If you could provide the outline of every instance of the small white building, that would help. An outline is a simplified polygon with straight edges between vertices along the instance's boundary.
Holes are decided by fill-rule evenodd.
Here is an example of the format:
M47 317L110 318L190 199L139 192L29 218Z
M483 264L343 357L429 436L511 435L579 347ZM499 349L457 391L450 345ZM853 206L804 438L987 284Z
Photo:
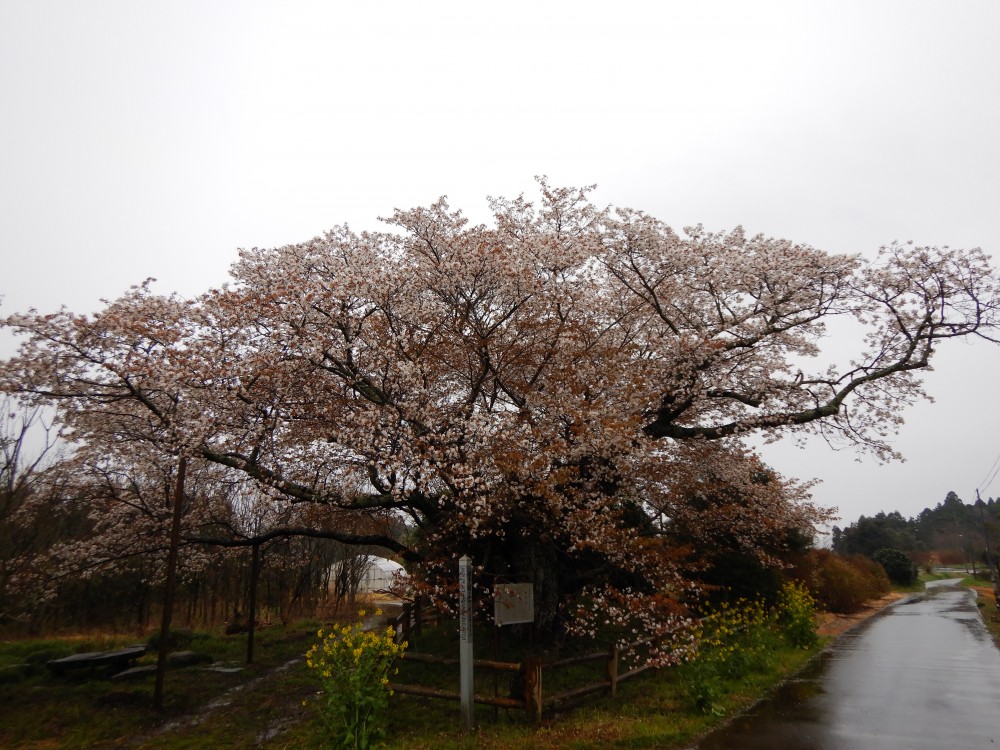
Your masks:
M336 563L330 568L328 580L329 592L338 599L348 597L353 601L354 595L388 592L396 582L405 582L406 574L403 566L392 560L382 557L366 555L354 555L346 558Z
M366 568L359 579L358 592L371 593L388 591L396 580L405 579L406 573L402 565L390 559L379 557L370 557Z

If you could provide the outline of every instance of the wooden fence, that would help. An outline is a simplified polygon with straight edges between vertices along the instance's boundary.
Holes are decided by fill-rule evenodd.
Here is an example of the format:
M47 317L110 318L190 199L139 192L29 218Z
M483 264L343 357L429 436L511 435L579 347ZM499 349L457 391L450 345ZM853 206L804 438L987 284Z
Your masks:
M436 622L440 621L437 612L426 613L419 599L413 602L408 602L403 604L401 613L391 622L396 631L396 644L408 641L412 637L420 634L425 620Z
M535 655L527 655L522 662L507 662L491 660L473 660L474 669L517 674L521 678L513 683L521 685L520 695L512 697L476 693L473 699L475 703L505 708L524 709L534 721L540 720L544 712L563 710L577 704L586 697L606 691L613 697L616 693L618 684L638 676L651 667L646 665L621 672L622 659L630 652L651 642L647 638L629 644L623 648L613 647L606 650L545 663ZM602 679L548 696L543 695L543 674L562 668L589 662L604 662ZM426 618L419 604L407 604L395 623L398 641L408 640L411 635L418 635ZM396 693L458 701L462 700L459 692L418 685L390 683L389 688ZM427 654L404 652L402 660L441 665L460 665L460 659Z

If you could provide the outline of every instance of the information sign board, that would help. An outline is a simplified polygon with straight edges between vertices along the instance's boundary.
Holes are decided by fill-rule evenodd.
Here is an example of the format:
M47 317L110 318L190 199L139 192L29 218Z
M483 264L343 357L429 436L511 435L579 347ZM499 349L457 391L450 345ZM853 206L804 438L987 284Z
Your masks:
M494 596L494 617L497 625L507 625L534 622L533 583L503 583L495 585Z

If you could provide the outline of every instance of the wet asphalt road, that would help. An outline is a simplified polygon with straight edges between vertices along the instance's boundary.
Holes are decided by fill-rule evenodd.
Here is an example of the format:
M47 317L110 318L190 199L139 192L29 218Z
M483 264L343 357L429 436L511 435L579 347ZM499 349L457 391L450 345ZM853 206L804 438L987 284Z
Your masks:
M1000 654L984 627L973 592L956 587L952 581L930 583L926 595L904 599L847 634L805 673L781 689L772 699L701 742L697 750L963 750L967 748L1000 748Z

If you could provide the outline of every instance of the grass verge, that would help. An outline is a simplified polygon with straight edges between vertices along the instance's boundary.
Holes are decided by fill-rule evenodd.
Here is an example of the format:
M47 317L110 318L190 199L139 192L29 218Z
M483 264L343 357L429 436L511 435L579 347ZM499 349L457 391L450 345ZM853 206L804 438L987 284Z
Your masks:
M401 696L394 711L389 748L506 748L528 746L542 750L561 748L685 748L696 738L760 700L777 684L802 669L814 654L814 650L788 649L775 655L768 670L737 679L723 680L717 687L714 714L691 710L683 670L675 668L665 669L622 685L614 699L606 699L535 726L528 724L521 717L501 716L497 720L486 711L480 712L478 728L472 735L465 735L458 730L457 706L450 706L449 716L436 725L425 722L403 724L405 718L420 715L431 707L408 696Z
M975 590L978 595L978 600L984 623L995 643L1000 649L1000 610L997 605L997 600L992 585L988 579L972 576L964 578L961 584Z
M713 673L710 683L711 701L705 706L695 705L694 696L701 696L696 683L704 677L689 664L645 673L637 679L620 684L616 697L602 696L577 709L547 717L539 725L531 722L523 711L476 706L476 729L469 734L460 729L458 702L398 694L391 698L386 747L395 750L532 747L544 750L559 748L681 748L763 698L777 685L802 670L824 645L820 642L807 649L794 648L765 624L746 654L753 654L752 664L729 665L733 673ZM455 689L458 682L457 668L403 661L396 682ZM601 679L602 663L543 673L545 695ZM277 748L314 748L322 746L320 721L311 716L266 746ZM454 624L427 631L415 646L420 652L456 656L459 648ZM514 651L525 645L515 641L492 648L490 637L477 640L477 658L517 660ZM477 692L492 692L491 676L477 673ZM501 678L498 693L507 694L509 677Z
M319 687L300 658L311 643L318 623L304 623L288 628L268 628L259 633L257 664L237 674L220 674L189 668L167 674L166 709L161 715L151 709L152 678L136 683L116 683L97 673L55 678L42 666L0 687L0 747L9 748L131 747L176 750L183 748L319 748L328 746L324 730L311 704ZM661 669L620 685L615 698L603 697L534 725L523 712L477 707L477 730L468 734L459 729L459 703L401 695L391 697L387 748L506 748L528 746L535 748L680 748L767 695L780 682L800 671L821 648L798 649L787 646L774 647L758 669L734 679L722 679L713 686L712 712L706 713L691 708L689 674L684 668ZM78 652L124 646L130 638L58 639L0 643L0 667L27 663L27 656L39 652ZM215 660L239 663L243 655L244 638L199 633L189 648L210 653ZM444 628L426 633L419 650L457 651L454 629ZM594 681L601 669L592 667L593 674L553 675L545 689L557 690L559 681ZM427 664L405 663L400 682L417 678L405 670L417 670L426 682ZM492 690L492 677L481 676L477 690ZM430 679L450 684L452 675L442 673ZM204 708L214 701L225 705L206 714ZM483 638L482 648L492 652L490 638Z

